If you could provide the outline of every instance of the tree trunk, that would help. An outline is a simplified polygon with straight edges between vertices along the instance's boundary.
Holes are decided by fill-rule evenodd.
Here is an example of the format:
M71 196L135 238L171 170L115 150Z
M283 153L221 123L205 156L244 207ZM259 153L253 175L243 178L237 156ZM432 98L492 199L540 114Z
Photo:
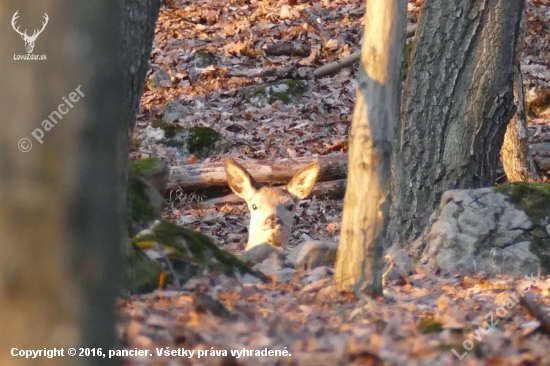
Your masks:
M128 179L128 153L130 136L132 133L139 108L147 71L148 71L155 28L160 6L160 0L117 0L124 18L121 24L122 38L122 51L119 55L121 61L125 90L124 98L125 124L120 125L121 129L118 134L117 152L119 203L119 212L122 222L130 226L128 222L129 215L127 215L128 199L126 190ZM123 241L128 239L125 234Z
M139 105L143 90L146 74L148 70L155 30L156 22L158 17L160 5L160 0L118 0L123 13L122 31L123 51L121 55L125 82L125 110L128 115L126 119L129 123L130 130L134 128L135 118L139 109Z
M345 178L347 173L347 154L321 156L313 158L309 157L305 157L289 159L265 160L251 160L239 162L243 167L247 169L257 182L264 183L274 183L287 184L297 171L309 163L318 160L321 165L321 171L319 175L318 181L325 181ZM228 186L227 177L223 163L216 163L198 164L177 166L171 167L170 175L168 185L168 189L181 189L185 191L190 191L212 187Z
M539 176L532 157L530 153L529 140L529 132L527 126L524 99L523 83L520 65L520 57L527 26L527 21L525 11L522 18L516 53L514 81L514 100L518 109L507 128L501 152L501 158L508 182L516 182L520 181L527 182L535 182L539 180Z
M491 0L465 0L458 3L444 0L425 0L419 20L418 38L413 50L413 62L407 78L402 109L402 125L400 129L400 144L394 160L392 183L394 194L388 244L410 242L420 235L429 216L437 206L444 191L451 189L492 186L495 181L496 169L507 124L516 111L513 92L514 56L524 1Z
M356 96L356 104L349 139L349 157L348 184L345 195L341 235L335 271L336 288L340 291L355 291L357 296L365 292L375 295L382 295L382 252L390 206L390 162L395 131L399 118L399 109L401 89L400 70L405 42L406 16L406 0L368 0L366 7L364 40L361 51L362 55L358 78L359 86Z
M33 53L47 56L46 61L22 61L4 57L0 59L3 81L0 91L0 109L10 112L0 135L0 236L3 240L0 261L0 365L107 365L116 363L114 359L95 357L68 357L69 347L101 348L104 353L115 346L115 297L119 289L120 241L121 233L116 206L116 134L122 119L122 85L117 57L120 47L120 14L116 2L101 0L92 2L83 0L67 1L58 0L42 3L1 0L0 13L10 17L18 10L21 28L40 28L45 12L50 21L37 39ZM26 55L23 39L8 27L0 40L0 48L8 54ZM64 349L64 357L27 359L18 355L20 350L54 350Z

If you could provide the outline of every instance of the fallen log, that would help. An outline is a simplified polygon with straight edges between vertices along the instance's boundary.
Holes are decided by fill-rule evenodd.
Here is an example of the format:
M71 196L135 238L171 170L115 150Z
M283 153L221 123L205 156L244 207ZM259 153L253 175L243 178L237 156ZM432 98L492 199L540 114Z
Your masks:
M264 45L262 48L266 55L273 56L289 55L290 56L307 57L311 52L311 47L309 43L302 43L290 41L285 41L283 42L273 43L268 45Z
M272 160L257 160L239 161L240 164L247 169L250 173L258 182L276 184L286 184L300 168L317 159L321 165L321 170L318 181L328 181L346 178L347 174L348 155L347 154L339 154L314 157L309 157L291 158ZM168 183L168 190L180 189L184 191L193 191L213 187L222 187L227 186L227 179L223 162L215 163L199 164L176 166L171 167Z
M319 198L323 198L327 196L334 198L344 198L347 179L339 179L341 180L336 180L324 182L317 182L310 196ZM221 206L227 204L237 204L246 203L243 199L234 194L230 194L225 196L211 199L201 202L202 207L215 206Z

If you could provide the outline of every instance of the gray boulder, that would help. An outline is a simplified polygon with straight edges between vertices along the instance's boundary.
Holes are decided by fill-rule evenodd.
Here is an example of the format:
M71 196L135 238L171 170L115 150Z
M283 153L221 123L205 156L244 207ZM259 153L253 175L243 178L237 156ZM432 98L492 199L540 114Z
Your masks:
M337 243L333 243L328 241L323 240L321 241L306 241L298 245L287 257L287 261L291 263L295 269L313 269L320 266L334 266L336 261L336 255L338 246Z
M441 268L445 272L451 273L470 274L476 271L483 271L489 274L503 273L528 275L541 273L546 274L550 273L550 236L547 229L550 223L550 190L548 184L537 184L515 183L492 188L464 190L452 190L444 193L438 210L431 215L429 222L421 237L411 244L410 254L424 264Z
M241 260L249 265L254 266L261 263L265 260L271 256L271 254L275 253L279 261L285 261L285 255L282 251L275 247L269 244L265 243L254 247L242 253L240 257Z

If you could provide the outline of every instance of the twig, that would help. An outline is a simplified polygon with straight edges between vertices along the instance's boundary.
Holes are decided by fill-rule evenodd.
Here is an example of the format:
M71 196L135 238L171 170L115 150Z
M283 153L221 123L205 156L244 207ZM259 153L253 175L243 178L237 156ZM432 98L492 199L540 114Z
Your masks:
M306 15L306 19L309 24L317 31L321 40L321 45L323 48L330 38L330 35L321 27L317 21L316 17L311 13L307 10L305 9L301 12Z

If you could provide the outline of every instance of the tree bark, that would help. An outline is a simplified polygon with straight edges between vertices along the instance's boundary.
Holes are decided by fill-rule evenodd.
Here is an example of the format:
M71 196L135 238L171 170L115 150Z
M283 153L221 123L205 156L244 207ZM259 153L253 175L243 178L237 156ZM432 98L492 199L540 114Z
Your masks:
M345 196L341 235L336 264L335 275L336 288L340 291L354 291L357 296L365 292L375 295L382 295L382 253L391 201L390 190L390 162L396 127L398 123L401 88L400 72L405 42L406 14L406 0L368 0L366 7L364 40L361 51L362 55L358 79L359 84L351 130L349 136L349 155L348 184Z
M122 31L123 51L121 55L123 68L123 72L125 79L125 109L130 131L134 129L135 119L139 109L139 105L143 90L146 74L148 70L157 19L159 14L160 0L118 0L123 13Z
M49 23L37 39L33 53L48 56L46 61L19 61L7 56L25 54L21 38L12 30L0 38L0 47L7 55L0 58L3 86L0 90L0 109L10 112L0 135L0 236L3 240L0 261L0 365L110 365L116 363L114 359L95 357L68 357L67 350L71 347L100 348L105 352L115 346L115 297L119 289L120 243L121 229L117 215L116 174L116 138L122 119L122 84L117 56L120 49L120 13L115 1L56 0L44 3L1 0L0 13L10 17L18 10L22 23L40 26L45 12L49 18ZM64 357L28 359L10 354L14 350L64 350Z
M527 21L525 11L522 18L518 40L518 44L516 52L514 82L514 101L517 106L517 111L507 128L501 152L501 158L508 182L516 182L520 181L527 182L534 182L539 181L539 176L532 157L530 153L529 140L529 133L526 120L524 97L523 83L520 65L520 57L527 26Z
M394 159L393 177L394 201L387 245L410 242L420 235L429 216L437 206L444 190L492 186L495 181L496 169L507 124L516 111L513 92L514 56L524 1L491 0L466 0L458 3L441 0L425 0L419 21L418 38L413 50L413 63L408 74L404 94L399 148Z
M321 172L317 181L325 181L345 178L347 173L347 154L320 156L315 158L305 157L289 159L267 160L256 160L240 161L239 163L248 170L257 182L264 183L284 184L289 182L290 180L299 169L312 162L318 160L321 165ZM170 175L168 185L168 189L181 189L184 191L191 191L213 187L228 186L227 177L223 163L216 163L198 164L177 166L171 167Z
M121 124L117 134L118 138L117 148L118 182L119 198L118 207L120 216L123 223L130 226L127 210L129 205L127 194L128 170L128 154L130 137L133 132L148 69L155 29L160 7L160 0L117 0L123 17L121 25L122 43L122 51L119 55L125 90L124 97L125 124ZM126 233L122 239L125 243L128 239Z

